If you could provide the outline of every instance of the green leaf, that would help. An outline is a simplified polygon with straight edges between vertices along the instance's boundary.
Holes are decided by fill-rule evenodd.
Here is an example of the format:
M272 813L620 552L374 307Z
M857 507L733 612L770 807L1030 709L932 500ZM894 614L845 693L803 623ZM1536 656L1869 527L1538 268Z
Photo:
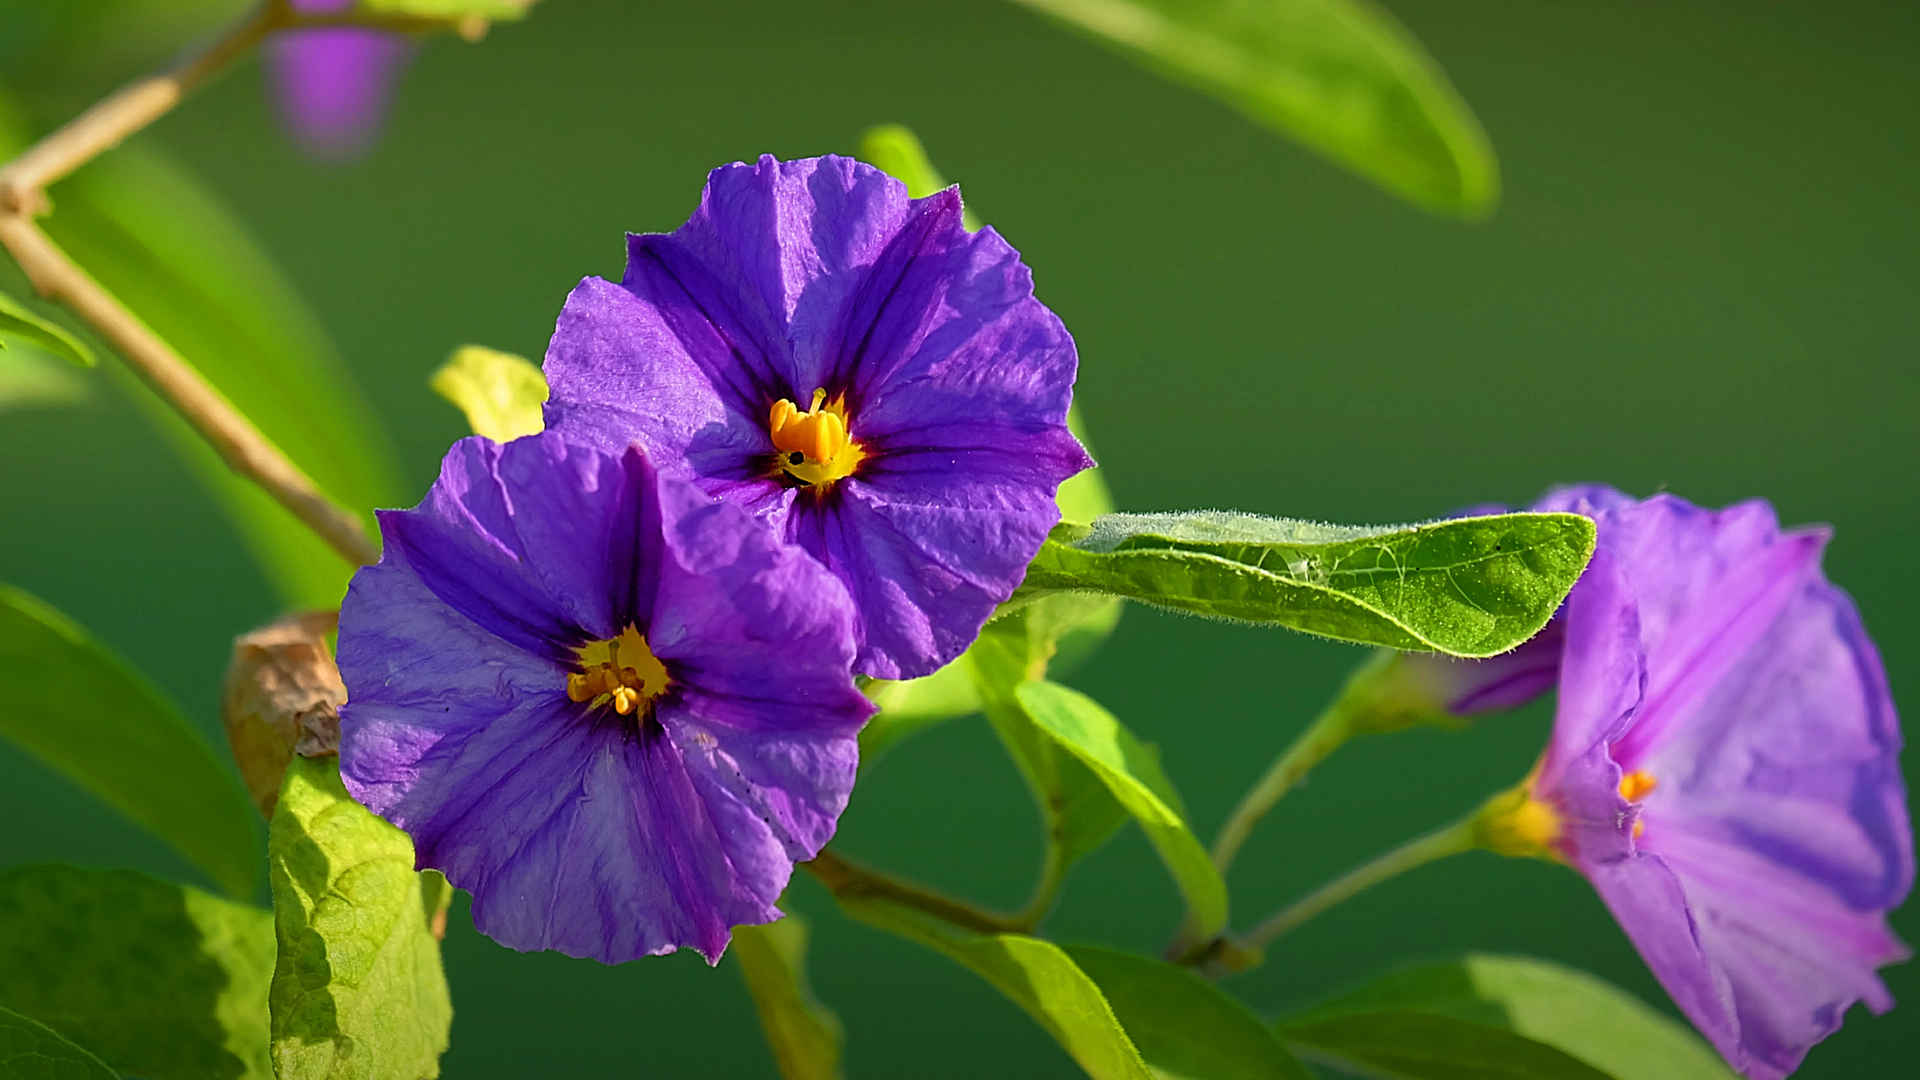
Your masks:
M500 443L544 430L542 406L550 394L541 369L520 356L475 345L461 346L430 378L430 387L463 411L473 432Z
M1411 1010L1379 1010L1284 1022L1277 1028L1281 1038L1305 1056L1329 1061L1345 1069L1402 1080L1608 1080L1607 1074L1553 1047L1497 1027Z
M1163 1080L1312 1080L1312 1075L1249 1009L1192 970L1141 956L1093 946L1067 946L1065 952L1097 984L1155 1076Z
M989 720L1018 766L1038 804L1047 831L1050 874L1058 878L1078 860L1104 844L1128 818L1128 812L1095 773L1038 726L1014 693L1022 682L1044 677L1054 640L1048 628L1034 625L1025 611L991 622L967 654Z
M408 836L355 803L342 786L335 758L295 758L289 769L269 831L269 861L278 952L269 996L274 1067L280 1080L380 1076L406 1080L439 1076L438 1058L447 1046L452 1012L438 944L429 929L427 883L414 870L414 851Z
M1088 34L1168 78L1217 97L1263 125L1293 137L1392 192L1428 209L1471 218L1488 214L1498 197L1498 168L1483 130L1430 56L1409 33L1380 8L1360 0L1016 0Z
M986 934L966 931L917 910L890 901L869 897L841 897L839 901L849 916L937 951L976 973L1031 1015L1094 1080L1149 1080L1152 1074L1097 985L1058 946L1036 938L1010 933Z
M1472 954L1447 962L1417 966L1390 973L1354 991L1316 1006L1293 1024L1322 1017L1387 1010L1429 1013L1508 1031L1561 1050L1620 1080L1731 1080L1735 1075L1709 1045L1685 1026L1600 978L1550 962L1522 957Z
M406 15L433 18L480 18L492 20L516 20L524 17L537 0L360 0L359 10L384 15Z
M13 349L0 356L0 411L33 407L71 406L86 400L91 396L91 383L69 364L57 360L38 350Z
M51 1029L28 1017L0 1007L0 1076L15 1080L114 1080L116 1074L96 1057L65 1039Z
M1017 700L1034 723L1086 766L1105 784L1113 796L1140 824L1178 885L1194 923L1191 932L1199 940L1210 940L1227 927L1229 894L1207 851L1188 826L1178 798L1154 751L1137 740L1113 715L1087 696L1051 682L1038 681L1021 684L1016 691Z
M92 367L96 362L91 349L60 325L38 315L18 301L0 291L0 350L8 349L9 339L24 343L83 367Z
M54 188L55 211L44 223L51 237L196 368L324 491L347 507L364 510L399 504L398 468L385 430L351 380L320 325L278 268L223 205L191 177L145 146L126 146L105 155ZM284 600L295 606L336 607L353 568L260 488L237 475L164 403L117 364L104 365L147 412L238 526L250 550Z
M0 734L127 816L204 870L215 883L232 895L250 896L258 879L257 813L231 770L162 694L59 612L24 592L0 585L0 713Z
M778 921L767 925L735 927L728 955L735 958L755 1002L764 1031L783 1080L837 1080L840 1076L844 1031L835 1014L816 999L806 980L805 959L809 934L805 920L790 913Z
M273 1080L267 1052L267 989L274 961L273 917L261 908L221 899L196 889L125 870L91 870L65 866L26 866L0 871L0 1006L28 1012L122 1073L152 1080Z
M930 160L916 134L903 124L886 124L869 128L860 139L858 157L901 181L912 198L922 198L945 189L950 184ZM978 215L963 205L963 226L970 231L982 227Z
M1513 648L1542 628L1581 574L1593 550L1594 525L1580 515L1525 513L1470 517L1412 526L1353 528L1229 513L1107 515L1085 530L1061 526L1045 544L1007 609L1016 611L1023 602L1078 591L1126 597L1173 610L1242 621L1280 625L1340 640L1469 657L1491 656Z
M941 722L981 711L982 703L974 685L970 662L964 655L927 676L909 680L867 679L862 690L880 709L862 729L859 736L861 769L865 768L902 739Z

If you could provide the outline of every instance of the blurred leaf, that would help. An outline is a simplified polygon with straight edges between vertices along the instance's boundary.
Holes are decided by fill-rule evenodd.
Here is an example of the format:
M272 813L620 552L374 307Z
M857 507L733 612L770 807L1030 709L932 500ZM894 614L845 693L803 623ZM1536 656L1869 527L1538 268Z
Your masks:
M55 210L44 226L67 253L180 353L327 493L354 510L397 504L398 472L385 431L353 384L316 319L273 263L223 205L186 174L142 145L119 147L53 188ZM118 364L107 364L225 508L283 600L295 606L337 606L353 568L255 484L234 474L193 430ZM2 157L18 147L0 147Z
M456 18L467 17L497 20L510 20L523 18L537 0L359 0L359 9L380 14L409 15L437 18Z
M974 684L969 660L964 655L927 676L909 680L868 679L862 690L880 708L859 733L861 769L865 768L900 740L941 722L981 711L982 705Z
M406 834L365 810L344 791L335 758L296 758L290 766L269 831L269 860L278 953L269 996L274 1067L280 1080L332 1080L376 1075L407 1079L439 1076L439 1056L447 1048L452 1012L437 940L431 935L423 875L414 872L414 849Z
M844 1029L835 1015L815 998L806 978L805 959L809 934L806 922L797 915L789 914L772 924L735 927L729 954L735 958L756 1005L763 1029L784 1080L835 1080L840 1077Z
M1278 1036L1307 1056L1330 1061L1344 1069L1401 1080L1608 1080L1607 1074L1553 1047L1500 1028L1421 1011L1384 1009L1375 1011L1335 1014L1279 1023Z
M0 585L0 713L0 734L127 816L200 867L220 887L234 896L250 896L258 879L258 839L252 805L234 776L169 700L66 617L29 594Z
M1113 715L1087 696L1051 682L1037 681L1019 685L1015 695L1030 719L1102 779L1117 802L1135 817L1168 868L1189 908L1193 936L1208 941L1227 927L1228 892L1206 849L1188 827L1179 799L1152 749L1140 743Z
M1276 624L1340 640L1473 657L1496 655L1523 642L1544 626L1582 572L1594 548L1594 523L1580 515L1523 513L1461 518L1421 525L1360 529L1232 513L1203 512L1190 514L1108 514L1086 529L1060 527L1042 549L1008 608L1017 611L1023 601L1082 591L1122 596L1174 610L1241 621Z
M0 350L8 349L9 339L29 344L55 356L84 367L93 367L96 362L91 350L63 327L36 314L32 310L0 291Z
M858 157L894 177L906 186L911 197L922 198L945 189L950 184L932 163L919 139L911 129L902 124L885 124L869 128L860 139ZM963 206L963 226L970 231L981 228L981 221L973 211Z
M933 949L975 972L1031 1015L1094 1080L1149 1080L1153 1075L1096 984L1057 946L1036 938L1011 933L985 934L966 931L912 908L874 897L842 897L839 902L851 917Z
M1217 97L1262 124L1300 140L1388 190L1428 209L1464 217L1482 217L1498 199L1497 165L1483 130L1430 56L1408 32L1380 8L1358 0L1016 0L1080 30L1168 78Z
M0 1007L0 1076L15 1080L114 1080L116 1074L96 1057L61 1037L51 1029L25 1016Z
M1032 790L1047 830L1049 874L1057 877L1109 839L1128 818L1128 812L1096 774L1039 727L1014 693L1022 682L1045 677L1053 640L1050 630L1032 625L1025 611L991 622L967 654L989 720Z
M502 443L544 430L542 406L550 393L541 369L520 356L475 345L462 346L430 377L430 385L436 392L462 410L473 433Z
M69 406L85 400L91 395L91 383L69 364L58 361L39 351L13 349L0 356L0 411L32 407Z
M1408 968L1382 976L1356 990L1315 1006L1305 1015L1282 1024L1310 1022L1319 1017L1386 1010L1430 1013L1509 1031L1566 1052L1620 1080L1672 1080L1676 1078L1731 1080L1735 1076L1714 1050L1687 1027L1653 1009L1635 997L1594 976L1550 962L1522 957L1470 954L1451 961Z
M1154 1075L1162 1080L1313 1080L1313 1076L1249 1009L1192 970L1142 956L1093 946L1066 946L1066 953L1097 984Z
M30 1013L122 1073L152 1080L273 1080L267 1052L267 988L274 961L273 917L265 910L129 871L42 865L0 870L0 1005Z

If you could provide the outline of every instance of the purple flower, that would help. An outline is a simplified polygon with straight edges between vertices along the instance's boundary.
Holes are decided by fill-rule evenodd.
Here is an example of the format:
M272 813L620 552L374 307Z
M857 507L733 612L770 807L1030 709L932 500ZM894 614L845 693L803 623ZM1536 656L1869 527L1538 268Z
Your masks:
M342 712L341 772L353 797L413 835L418 858L473 894L472 916L481 931L516 950L551 949L613 963L689 945L716 962L735 925L771 922L794 861L812 858L831 837L856 775L856 732L873 708L851 682L851 604L837 580L742 511L656 473L638 449L612 457L542 433L501 446L476 436L454 444L429 495L415 510L382 512L383 560L356 573L340 615L340 666L350 697Z
M408 48L397 36L372 30L346 27L293 31L282 34L270 42L270 70L286 123L309 153L333 159L350 157L367 149L376 133L391 85ZM304 14L340 13L352 7L356 0L292 0L292 8Z
M1064 425L1076 368L1074 344L1057 317L1034 298L1029 271L994 230L965 231L957 189L912 201L902 184L872 167L837 156L782 162L767 157L714 170L693 216L676 233L629 236L627 269L620 285L588 277L569 296L546 357L548 427L609 450L637 440L657 462L674 462L709 492L747 506L829 567L856 601L857 670L887 679L925 675L959 654L1018 583L1058 514L1053 498L1058 483L1092 463Z
M1560 491L1541 507L1589 513L1598 521L1599 550L1563 611L1565 640L1555 731L1525 797L1501 821L1515 849L1548 850L1587 876L1676 1003L1739 1071L1756 1079L1786 1076L1857 1000L1880 1012L1894 1004L1875 969L1908 956L1884 920L1910 889L1915 862L1898 756L1902 738L1880 661L1849 598L1820 572L1825 529L1780 530L1770 506L1757 500L1712 512L1667 495L1638 502L1606 488Z

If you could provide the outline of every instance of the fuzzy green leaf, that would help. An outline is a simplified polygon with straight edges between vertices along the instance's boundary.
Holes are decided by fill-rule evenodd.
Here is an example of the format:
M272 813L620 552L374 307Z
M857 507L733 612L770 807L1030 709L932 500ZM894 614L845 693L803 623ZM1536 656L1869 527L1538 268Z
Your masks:
M278 950L270 996L273 1063L280 1080L339 1080L377 1076L405 1080L439 1076L439 1055L447 1048L452 1012L438 944L430 932L428 881L414 870L414 850L408 837L352 800L341 783L335 758L295 758L288 771L269 831L269 862Z
M272 918L265 910L129 871L29 865L0 872L0 1005L29 1013L124 1074L155 1080L273 1080L267 1049L267 988L274 961Z
M874 897L842 897L839 902L851 917L933 949L975 972L1035 1019L1093 1080L1149 1080L1153 1075L1098 987L1061 948L1037 938L1011 933L984 934L964 930L912 908Z
M1250 1010L1194 971L1146 957L1100 947L1067 945L1068 956L1097 984L1155 1076L1163 1080L1312 1080L1312 1075Z
M0 1076L13 1080L114 1080L116 1074L96 1057L63 1038L56 1032L31 1018L0 1007Z
M1222 100L1263 125L1293 137L1392 192L1430 210L1474 219L1489 213L1498 197L1498 167L1484 131L1436 64L1415 39L1387 13L1362 0L1016 0L1081 31L1167 77Z
M1016 693L1020 705L1036 725L1085 765L1105 784L1115 800L1138 821L1179 887L1194 923L1190 933L1198 940L1209 940L1225 928L1228 917L1227 888L1206 850L1188 826L1179 800L1153 749L1141 743L1109 712L1087 696L1051 682L1035 681L1018 686Z
M0 734L116 809L188 858L230 895L251 896L258 879L258 815L230 766L220 759L169 700L61 613L24 592L0 585Z
M0 350L8 349L10 341L23 343L83 367L95 366L96 360L91 349L60 325L38 315L22 303L0 291Z
M1230 513L1109 514L1083 529L1062 527L1047 541L1007 609L1072 591L1112 595L1199 615L1283 626L1344 641L1470 657L1491 656L1515 647L1542 628L1583 571L1595 544L1593 521L1579 515L1526 513L1469 517L1411 526L1354 528Z
M842 1076L841 1063L844 1030L836 1015L815 997L806 979L806 954L809 935L807 923L799 916L791 914L769 925L735 927L728 955L735 959L756 1005L762 1026L783 1080L835 1080Z
M1310 1023L1316 1018L1386 1010L1429 1013L1508 1031L1559 1049L1620 1080L1731 1080L1735 1076L1715 1051L1684 1025L1665 1016L1633 996L1592 975L1546 961L1522 957L1472 954L1447 962L1417 966L1387 974L1351 992L1316 1006L1303 1016L1282 1024Z
M539 432L544 428L542 406L550 393L541 369L520 356L473 345L460 347L430 378L430 387L463 411L473 432L500 443Z

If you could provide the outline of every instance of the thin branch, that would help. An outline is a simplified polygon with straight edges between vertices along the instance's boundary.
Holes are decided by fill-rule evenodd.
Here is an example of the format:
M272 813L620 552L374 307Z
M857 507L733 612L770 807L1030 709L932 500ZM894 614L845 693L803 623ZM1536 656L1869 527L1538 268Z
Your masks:
M799 865L813 874L839 898L877 898L892 901L925 912L952 924L982 933L1027 932L1032 926L1018 916L1008 916L988 911L847 860L823 849L813 860Z
M376 561L378 553L357 516L329 500L315 484L178 354L81 269L26 216L0 213L0 245L11 252L40 294L66 305L101 332L119 351L128 364L156 393L171 404L215 449L230 468L258 484L355 566Z

